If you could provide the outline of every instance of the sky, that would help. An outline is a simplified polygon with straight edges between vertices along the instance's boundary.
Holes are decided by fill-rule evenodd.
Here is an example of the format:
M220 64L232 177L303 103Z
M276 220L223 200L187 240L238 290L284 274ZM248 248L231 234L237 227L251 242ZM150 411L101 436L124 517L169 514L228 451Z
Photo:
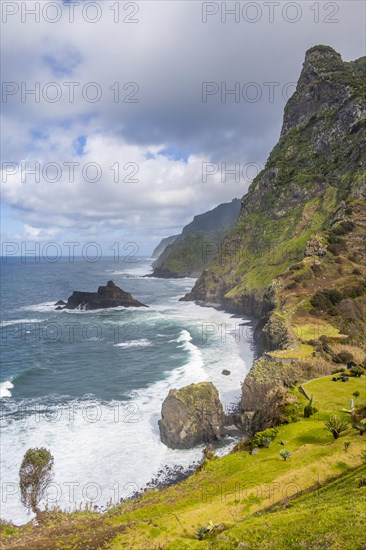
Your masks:
M2 107L1 126L2 253L11 255L36 246L47 255L71 242L78 256L91 242L106 255L134 246L141 255L150 254L162 237L177 233L196 215L245 194L251 181L263 167L280 134L284 105L295 89L307 49L317 44L333 46L346 62L365 55L365 5L364 1L310 2L217 2L153 0L131 2L117 1L5 1L1 3L1 31Z

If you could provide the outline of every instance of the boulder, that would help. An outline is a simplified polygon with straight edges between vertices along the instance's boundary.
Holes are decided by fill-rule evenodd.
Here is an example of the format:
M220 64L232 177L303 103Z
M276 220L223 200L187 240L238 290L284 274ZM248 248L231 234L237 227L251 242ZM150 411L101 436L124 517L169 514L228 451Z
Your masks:
M203 382L198 384L192 384L183 388L170 390L162 406L162 418L159 423L161 441L170 448L177 449L191 448L196 445L221 440L225 433L225 417L216 387L210 382Z
M56 306L65 306L66 304L67 303L62 300L60 300L56 302L55 305Z
M124 291L120 288L112 281L108 281L107 286L100 286L97 292L88 292L74 291L72 295L69 298L64 308L73 310L79 308L85 310L91 310L117 307L121 306L128 307L149 307L134 299L130 293Z

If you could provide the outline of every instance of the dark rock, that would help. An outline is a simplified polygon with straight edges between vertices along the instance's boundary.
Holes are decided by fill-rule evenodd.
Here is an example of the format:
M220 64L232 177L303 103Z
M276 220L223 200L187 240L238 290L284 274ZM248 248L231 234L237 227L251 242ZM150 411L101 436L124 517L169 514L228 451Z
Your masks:
M231 374L231 371L227 370L228 369L223 369L222 374L227 376Z
M61 307L60 305L56 307L55 310L57 311L65 309L65 307Z
M65 306L66 304L67 303L62 300L60 300L54 304L56 305L54 306Z
M107 286L100 286L97 292L86 292L74 291L72 295L69 298L64 308L73 310L79 308L85 310L91 310L117 307L121 306L128 307L149 307L134 299L130 293L124 291L120 288L112 281L108 281Z
M198 384L192 384L183 388L170 390L168 395L164 401L162 407L162 418L159 422L160 436L163 443L169 447L178 449L190 448L196 445L221 440L225 432L225 418L222 405L219 398L218 392L214 385L210 382L203 382Z

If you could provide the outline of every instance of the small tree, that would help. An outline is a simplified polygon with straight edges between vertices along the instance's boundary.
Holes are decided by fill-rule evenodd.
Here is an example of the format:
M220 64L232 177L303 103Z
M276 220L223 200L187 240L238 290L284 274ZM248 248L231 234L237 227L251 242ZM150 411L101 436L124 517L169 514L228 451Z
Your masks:
M290 451L286 450L281 450L280 453L279 453L282 458L286 461L291 455Z
M28 450L25 454L19 470L21 501L23 505L37 514L40 511L38 506L43 497L45 491L53 478L53 469L54 459L51 453L46 448L34 448Z
M329 416L328 420L324 421L325 428L333 434L334 439L338 439L339 435L343 432L348 429L349 425L347 421L346 420L341 418L336 415L334 415L330 417Z
M312 395L308 403L304 408L304 417L307 418L311 417L314 413L314 409L312 405L313 401L313 397Z

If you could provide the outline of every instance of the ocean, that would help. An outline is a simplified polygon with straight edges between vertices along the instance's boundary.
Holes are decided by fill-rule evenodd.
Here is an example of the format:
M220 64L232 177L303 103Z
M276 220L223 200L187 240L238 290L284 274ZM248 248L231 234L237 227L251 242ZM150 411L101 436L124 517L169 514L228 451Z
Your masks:
M160 442L158 425L162 403L170 389L206 380L215 383L227 413L240 401L241 384L252 363L254 353L251 322L215 309L178 301L194 285L195 279L160 279L143 277L152 271L150 258L134 258L134 262L116 262L111 257L88 263L83 259L35 262L33 258L7 258L1 265L1 366L0 389L1 427L1 517L20 525L31 519L20 502L18 472L24 454L29 447L47 447L54 456L54 481L45 495L45 504L71 511L88 503L102 511L107 504L130 496L143 487L165 466L188 466L202 457L202 447L186 450L171 450ZM62 298L65 302L73 290L94 291L111 280L150 308L120 308L92 311L55 311L55 302ZM228 438L219 450L221 454L227 452L235 441ZM231 371L229 376L222 375L223 368Z

